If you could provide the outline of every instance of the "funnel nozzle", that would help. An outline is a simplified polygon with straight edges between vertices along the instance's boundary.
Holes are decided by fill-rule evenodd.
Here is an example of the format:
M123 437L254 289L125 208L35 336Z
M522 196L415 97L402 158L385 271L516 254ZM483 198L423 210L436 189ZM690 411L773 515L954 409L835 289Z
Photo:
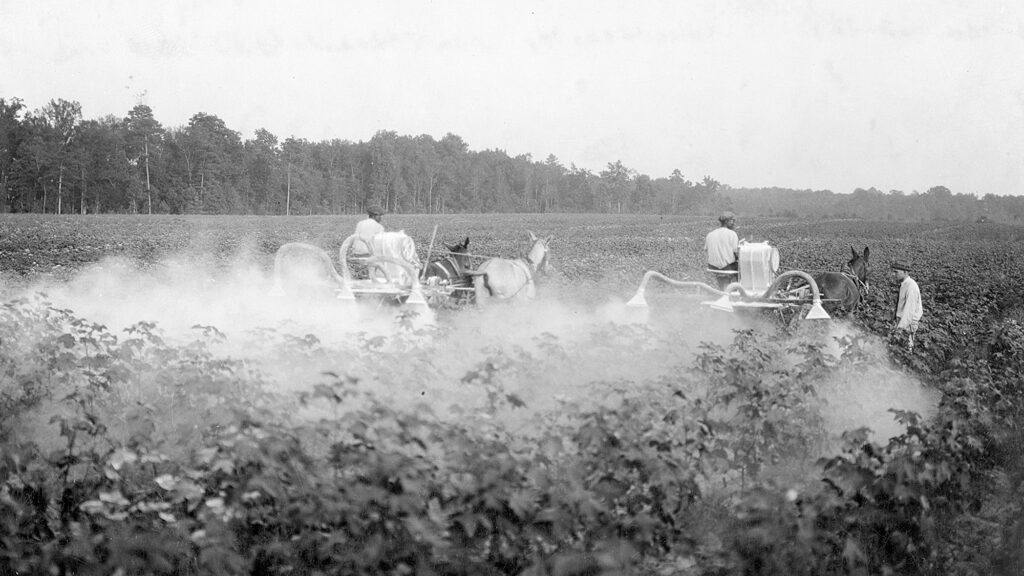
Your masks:
M723 311L730 312L734 311L729 294L727 293L721 297L717 300L710 303L710 307L713 309Z
M829 319L831 318L824 309L819 301L815 301L812 305L805 318L810 320Z
M645 290L641 287L630 300L626 304L627 307L638 308L647 308L648 306L644 294Z

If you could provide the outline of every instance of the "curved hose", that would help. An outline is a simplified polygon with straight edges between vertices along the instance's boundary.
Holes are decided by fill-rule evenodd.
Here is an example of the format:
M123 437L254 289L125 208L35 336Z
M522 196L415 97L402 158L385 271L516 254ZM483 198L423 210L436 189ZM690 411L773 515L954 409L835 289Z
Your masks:
M816 317L827 317L821 307L821 295L817 284L813 277L805 272L797 270L792 270L780 274L762 295L754 296L747 292L739 282L733 282L726 286L724 290L718 290L703 282L693 281L681 281L670 278L656 271L647 271L635 295L627 302L627 306L634 307L648 307L644 295L647 283L652 279L656 279L673 286L680 287L694 287L705 290L715 295L722 296L738 293L740 297L748 299L766 299L778 290L784 280L794 277L799 277L806 281L812 290L812 308Z

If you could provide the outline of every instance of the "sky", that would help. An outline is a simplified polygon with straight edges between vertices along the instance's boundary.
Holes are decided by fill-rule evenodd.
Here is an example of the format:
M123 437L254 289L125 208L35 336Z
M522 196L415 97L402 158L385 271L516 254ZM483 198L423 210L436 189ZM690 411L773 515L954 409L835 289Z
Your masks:
M552 154L563 164L599 172L615 161L652 178L667 177L677 168L690 181L708 176L734 187L780 187L850 192L859 187L921 192L941 184L956 193L1024 195L1024 3L1017 1L763 1L449 1L240 1L0 0L0 98L20 98L31 111L56 98L80 102L85 119L126 115L136 104L147 104L164 127L184 126L195 113L215 114L247 140L261 127L283 139L368 141L380 129L411 136L457 134L474 150L497 149L542 161Z

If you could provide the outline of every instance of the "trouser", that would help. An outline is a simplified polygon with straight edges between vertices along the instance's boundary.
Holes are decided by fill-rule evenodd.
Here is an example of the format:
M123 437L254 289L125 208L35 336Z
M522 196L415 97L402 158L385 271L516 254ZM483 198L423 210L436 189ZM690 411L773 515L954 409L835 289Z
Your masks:
M905 342L908 350L913 352L915 337L915 335L919 327L919 322L913 322L909 327L903 328L894 328L893 333L895 337L901 344ZM899 318L897 316L896 323L899 323Z

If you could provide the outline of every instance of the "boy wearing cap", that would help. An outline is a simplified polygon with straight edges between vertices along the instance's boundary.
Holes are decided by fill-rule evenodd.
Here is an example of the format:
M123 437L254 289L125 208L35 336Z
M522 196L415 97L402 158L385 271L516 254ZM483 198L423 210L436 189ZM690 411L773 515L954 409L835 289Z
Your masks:
M738 261L739 239L737 233L733 230L735 223L735 216L732 212L726 211L721 214L719 218L720 226L706 235L705 248L707 255L707 264L709 269L720 271L738 270ZM736 280L737 276L728 274L715 274L719 289L723 290L730 283Z
M908 348L912 351L914 343L914 335L918 328L919 322L923 314L923 307L919 287L915 280L909 276L910 268L905 262L894 262L891 266L897 279L900 283L899 295L895 315L895 330L909 332Z

